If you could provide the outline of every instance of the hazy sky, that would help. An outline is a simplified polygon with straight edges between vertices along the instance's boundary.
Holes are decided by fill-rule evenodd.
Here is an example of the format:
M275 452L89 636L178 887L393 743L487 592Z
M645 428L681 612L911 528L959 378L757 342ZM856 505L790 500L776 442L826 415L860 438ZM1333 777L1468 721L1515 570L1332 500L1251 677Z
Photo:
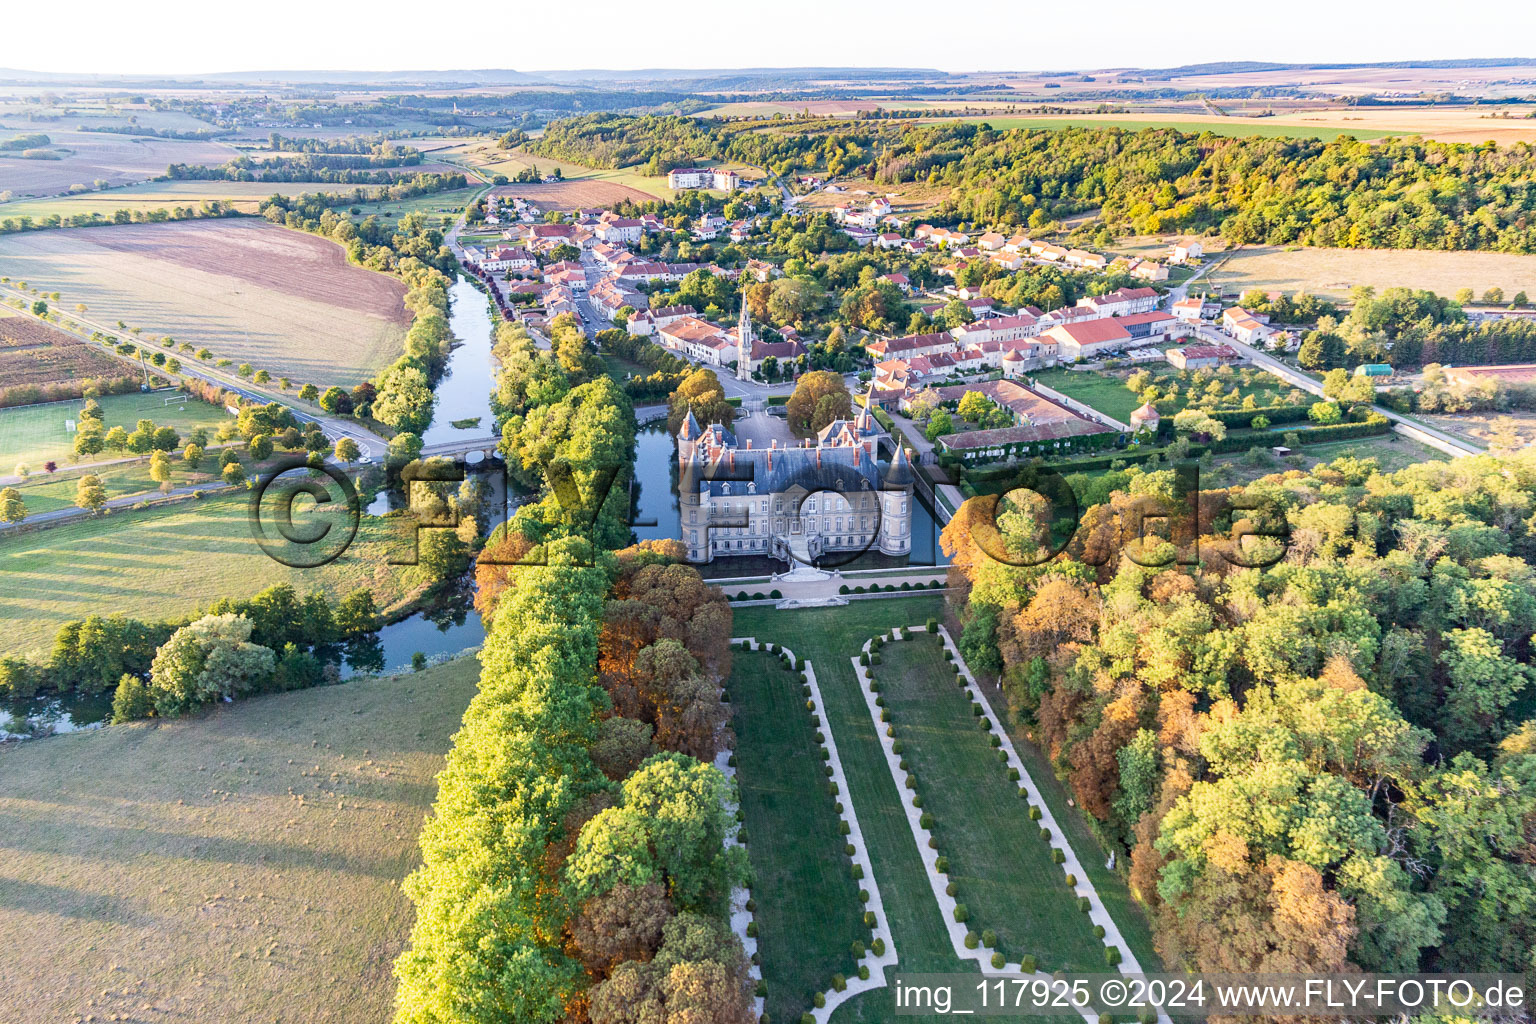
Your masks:
M405 70L471 68L538 70L592 68L803 66L911 66L951 71L1172 66L1217 60L1348 61L1536 55L1536 3L1471 0L1453 5L1425 0L1292 0L1284 4L1250 2L1157 4L1111 0L1095 3L981 0L955 5L919 0L849 3L844 0L775 0L766 3L695 5L664 15L656 4L605 0L515 0L511 3L339 3L334 0L272 0L259 4L181 0L8 4L4 66L44 71L116 73L187 73L273 69Z

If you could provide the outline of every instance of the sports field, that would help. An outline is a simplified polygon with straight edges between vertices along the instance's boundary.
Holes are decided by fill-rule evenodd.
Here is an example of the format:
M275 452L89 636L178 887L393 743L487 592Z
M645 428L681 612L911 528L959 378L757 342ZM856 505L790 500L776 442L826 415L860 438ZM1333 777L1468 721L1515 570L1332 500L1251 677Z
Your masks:
M413 914L398 884L419 862L417 835L437 789L433 781L478 680L478 662L469 657L424 672L250 699L185 719L139 723L0 747L0 829L6 852L0 870L0 1015L10 1024L56 1024L61 1021L304 1022L383 1022L390 1018L395 987L391 967L406 940Z
M75 435L66 430L66 420L77 420L83 402L67 402L0 409L0 476L9 475L18 463L26 463L37 473L46 461L54 460L61 466L76 464L72 448ZM231 418L226 411L196 400L180 400L180 393L173 391L105 396L98 400L103 412L104 430L119 425L131 432L140 418L153 419L157 425L174 427L184 438L193 428L206 427L211 433L222 422ZM105 452L91 459L107 459L119 457L116 453ZM166 398L178 399L168 405Z
M214 355L319 386L356 384L398 356L409 316L403 305L404 285L392 277L349 265L340 245L255 219L197 221L34 232L0 237L0 264L10 276L49 291L59 291L64 309L85 302L91 319L111 326L120 320L151 333L210 348Z
M146 619L166 619L187 614L224 596L243 597L284 581L302 593L319 588L339 597L361 587L371 587L381 608L393 606L415 591L406 578L410 567L385 564L408 555L410 542L397 539L396 521L363 515L355 541L339 559L318 569L291 568L272 559L253 541L246 494L235 493L159 508L121 511L18 535L0 534L0 634L6 638L6 652L19 656L45 656L61 623L91 615L119 612ZM295 509L306 517L340 517L340 508L336 504Z

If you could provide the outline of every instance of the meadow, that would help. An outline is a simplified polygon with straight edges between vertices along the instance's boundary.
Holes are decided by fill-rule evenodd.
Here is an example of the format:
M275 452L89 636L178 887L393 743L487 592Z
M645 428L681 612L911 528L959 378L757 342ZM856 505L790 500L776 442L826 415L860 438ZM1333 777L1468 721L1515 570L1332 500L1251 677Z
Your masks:
M1301 291L1346 301L1353 286L1370 285L1379 292L1391 287L1426 289L1448 297L1467 286L1479 296L1490 287L1500 287L1508 298L1521 290L1536 296L1536 255L1473 251L1243 247L1224 254L1210 254L1208 245L1207 260L1223 259L1193 290L1201 291L1207 279L1225 293L1238 294L1253 288L1291 292Z
M76 464L72 446L75 435L66 431L66 420L77 419L82 402L64 402L0 409L0 476L9 475L16 464L25 462L35 471L40 471L47 460L54 460L61 466ZM180 394L173 391L103 396L98 400L102 409L104 429L119 425L131 432L140 418L153 419L159 426L173 426L184 438L196 427L207 427L211 434L220 423L231 418L225 410L191 399L167 404L166 399ZM119 457L110 452L92 458L99 460Z
M469 142L434 154L438 158L461 163L487 176L501 174L509 177L534 167L542 174L550 174L558 169L567 182L603 182L641 193L638 201L672 197L673 193L666 185L666 177L645 175L631 168L597 169L574 163L531 154L521 149L498 149L493 138ZM533 192L529 198L537 198Z
M380 608L397 607L416 592L408 567L387 565L410 554L409 538L397 531L396 521L363 515L354 542L338 559L320 568L291 568L269 557L253 539L246 493L238 492L148 509L126 509L32 532L0 534L0 624L9 654L46 657L59 626L69 620L121 612L145 619L169 619L186 615L223 597L244 597L277 583L288 583L301 593L320 588L340 597L363 586L372 589ZM334 504L306 511L296 504L296 516L341 517L341 509Z
M0 828L7 856L0 874L0 941L8 951L0 966L1 1015L11 1024L120 1020L357 1022L389 1020L395 988L391 965L407 939L413 913L398 884L419 862L417 835L437 789L433 780L478 680L478 661L464 658L421 672L251 699L178 720L152 721L0 746Z
M46 231L0 237L0 264L10 276L47 291L59 291L64 309L85 302L91 319L110 324L120 320L151 333L210 348L213 354L303 382L349 386L362 381L398 356L409 315L403 306L404 284L391 277L347 264L344 249L331 241L257 220L237 219Z

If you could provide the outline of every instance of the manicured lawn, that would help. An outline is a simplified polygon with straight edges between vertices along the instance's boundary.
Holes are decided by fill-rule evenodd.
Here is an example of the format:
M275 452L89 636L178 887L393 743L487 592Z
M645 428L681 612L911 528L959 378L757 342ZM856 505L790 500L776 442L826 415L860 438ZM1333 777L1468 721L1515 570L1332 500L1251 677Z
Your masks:
M1094 937L1087 915L1080 911L1035 822L1030 820L1017 783L1010 780L963 691L958 687L938 637L915 633L912 639L883 646L883 664L873 669L911 772L916 775L925 813L932 813L940 854L948 858L958 901L969 906L972 931L993 930L1009 963L1031 953L1041 970L1105 970L1103 943Z
M1041 384L1079 401L1124 423L1128 423L1131 413L1143 403L1125 384L1133 369L1113 371L1075 371L1057 368L1043 371L1032 376ZM1239 393L1238 402L1251 395L1259 406L1279 404L1290 389L1268 373L1253 373L1253 384L1243 384L1237 371L1231 377L1219 377L1224 395L1236 386ZM1153 384L1166 392L1171 383L1178 383L1180 398L1179 408L1184 407L1192 385L1196 387L1194 372L1176 370L1164 363L1145 367L1154 377ZM1224 401L1221 407L1229 407Z
M65 429L65 419L77 419L84 402L24 406L0 410L0 476L10 475L18 463L27 463L33 473L41 473L45 462L52 459L62 467L74 465L73 444L75 436ZM102 408L104 428L120 426L131 432L140 418L153 419L159 426L171 426L185 437L194 427L206 427L211 435L220 423L231 418L225 410L196 400L166 404L165 399L176 393L167 391L105 396L98 400ZM95 458L116 458L116 453L105 452Z
M828 989L834 972L853 977L858 967L850 951L854 940L869 942L869 929L862 924L863 911L833 799L827 792L824 763L797 673L784 668L776 655L737 649L729 685L737 774L753 873L759 955L767 988L766 1009L773 1020L793 1021L812 1006L812 993Z
M921 597L855 601L844 607L778 611L770 607L737 608L733 633L788 645L798 656L809 658L814 665L852 798L870 855L900 959L896 972L980 974L972 963L955 958L938 906L933 897L901 803L902 796L892 779L850 661L865 638L894 626L918 623L942 614L942 597ZM863 994L841 1005L830 1018L837 1024L887 1024L897 1019L892 992L888 987ZM941 1019L916 1016L904 1019L919 1021ZM1073 1018L1060 1024L1081 1024L1080 1018Z
M254 541L244 492L161 508L119 511L78 522L16 535L0 534L0 627L4 632L6 652L21 656L46 654L60 625L66 621L118 612L144 619L165 619L185 615L224 596L246 597L274 583L287 582L303 593L317 588L340 597L360 587L371 587L381 608L394 604L414 592L408 567L386 565L388 558L408 555L409 541L395 538L396 523L364 514L352 546L336 560L318 569L290 568L269 557ZM302 528L300 518L340 513L335 502L308 510L295 502L295 526Z
M43 1024L79 1020L174 1020L204 1024L279 1020L333 1023L389 1020L395 991L391 967L407 938L414 914L398 883L419 863L417 836L437 789L434 778L479 679L477 660L466 658L422 672L250 699L184 719L148 722L9 745L0 752L0 827L5 853L0 879L0 942L5 949L3 1017L10 1024Z

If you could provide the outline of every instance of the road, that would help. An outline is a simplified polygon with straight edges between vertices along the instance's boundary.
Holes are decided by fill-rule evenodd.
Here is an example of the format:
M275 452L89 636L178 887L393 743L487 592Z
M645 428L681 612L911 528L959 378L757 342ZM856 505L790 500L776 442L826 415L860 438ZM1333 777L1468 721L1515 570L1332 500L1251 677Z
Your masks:
M193 359L181 359L180 375L195 378L240 395L247 400L262 404L277 402L289 408L301 423L316 422L332 442L344 436L351 437L358 445L362 453L374 458L382 458L387 449L387 441L353 421L310 412L295 405L292 396L267 391L237 376L205 365ZM140 371L142 364L138 358L119 354L114 349L102 346L79 332L36 316L30 310L31 296L7 285L6 290L27 300L28 307L18 312L85 339L99 350ZM59 310L61 316L123 342L141 345L141 340L132 334L77 313ZM178 376L158 366L152 372L169 377Z

